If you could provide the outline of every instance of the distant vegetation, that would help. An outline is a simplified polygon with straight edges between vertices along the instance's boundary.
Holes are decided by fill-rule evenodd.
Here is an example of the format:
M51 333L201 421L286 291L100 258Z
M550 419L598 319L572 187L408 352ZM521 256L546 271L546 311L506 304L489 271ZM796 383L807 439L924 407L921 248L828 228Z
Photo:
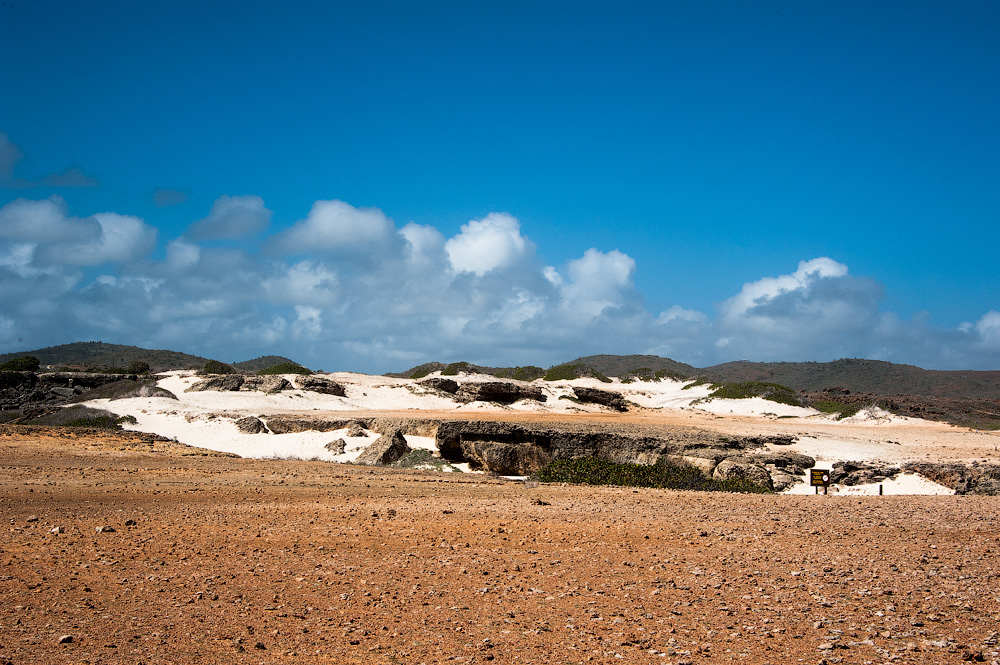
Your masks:
M286 363L295 363L291 359L281 356L270 355L232 364L234 368L241 371L253 373L278 365Z
M792 406L803 406L803 403L796 391L786 386L772 383L749 381L751 382L730 383L721 385L708 395L707 397L733 399L742 399L756 397L775 402Z
M529 382L543 377L546 371L540 367L534 366L522 366L524 367L503 368L499 369L495 374L498 378L504 378Z
M119 416L109 411L81 406L73 406L62 409L50 414L31 420L28 424L40 425L117 430L122 430L121 423L129 423L134 424L138 421L132 416Z
M812 400L807 404L811 407L823 413L838 415L838 420L851 417L857 414L861 407L861 404L845 404L840 402L829 400Z
M464 362L457 362L447 365L441 372L441 376L455 376L461 373L465 373L470 372L470 363L462 361Z
M551 367L543 376L545 381L571 380L576 378L587 377L595 378L603 382L608 383L612 381L606 376L589 365L581 364L568 364Z
M603 461L591 458L553 460L536 474L539 481L546 482L562 482L593 485L607 485L705 491L720 491L750 493L771 493L769 489L743 479L720 481L711 478L695 467L674 464L662 459L655 465L620 464Z
M261 370L256 373L259 375L271 375L294 374L307 375L312 374L312 371L294 362L285 362Z
M0 371L34 371L38 369L40 365L40 361L34 356L27 355L16 358L0 364Z
M203 369L198 373L202 374L223 375L236 373L236 369L232 366L215 360L210 360L205 363Z

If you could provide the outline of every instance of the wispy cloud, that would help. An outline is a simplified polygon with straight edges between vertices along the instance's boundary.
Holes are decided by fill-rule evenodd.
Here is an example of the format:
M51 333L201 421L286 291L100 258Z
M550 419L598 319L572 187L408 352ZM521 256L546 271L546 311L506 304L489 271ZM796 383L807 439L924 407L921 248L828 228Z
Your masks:
M675 305L661 312L648 311L633 279L644 268L620 250L592 248L562 265L546 265L520 221L506 213L492 213L466 223L450 238L431 225L398 225L377 208L357 208L343 201L316 201L306 217L283 230L268 231L272 211L256 196L223 196L179 238L166 238L162 258L153 258L158 231L138 217L109 212L74 218L60 197L37 200L18 199L0 208L0 348L17 351L19 337L41 346L83 339L101 339L191 351L231 361L277 352L320 367L386 371L432 359L508 364L550 364L588 353L655 353L702 366L743 357L762 360L828 360L840 357L872 357L933 367L1000 368L1000 312L992 310L953 329L938 328L919 317L909 320L882 309L884 287L871 278L852 274L847 265L827 257L808 258L788 272L744 284L710 313ZM237 248L218 247L213 238L251 239Z

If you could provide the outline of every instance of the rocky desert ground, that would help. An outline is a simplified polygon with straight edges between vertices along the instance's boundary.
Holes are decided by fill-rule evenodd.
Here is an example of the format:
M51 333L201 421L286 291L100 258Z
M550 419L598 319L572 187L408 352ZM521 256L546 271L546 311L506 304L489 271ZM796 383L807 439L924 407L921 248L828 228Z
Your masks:
M372 468L319 461L245 459L128 432L116 435L5 425L0 433L0 504L4 521L0 549L0 663L588 663L933 663L998 662L1000 650L1000 496L944 496L744 495L526 483L487 475ZM996 435L945 432L946 459L988 455ZM891 446L901 435L847 430L861 444ZM801 427L800 423L717 420L721 428ZM929 455L936 437L923 430L905 444Z

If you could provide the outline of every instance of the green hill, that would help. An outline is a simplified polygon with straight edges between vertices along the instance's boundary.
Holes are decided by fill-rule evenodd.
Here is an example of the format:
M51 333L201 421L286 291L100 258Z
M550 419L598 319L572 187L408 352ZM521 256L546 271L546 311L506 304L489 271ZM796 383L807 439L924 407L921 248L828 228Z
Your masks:
M77 342L69 344L0 355L0 362L26 355L30 355L38 358L43 370L48 366L55 368L66 366L101 368L124 368L134 361L143 361L149 364L152 371L161 371L173 369L201 368L208 359L188 354L166 350L150 350L137 347L97 342Z
M827 388L842 387L852 392L871 393L882 395L907 395L958 398L1000 399L1000 371L928 370L914 366L874 360L856 359L842 359L826 363L808 362L783 362L765 363L742 361L726 363L702 369L700 373L714 381L727 382L760 381L782 384L798 390L820 391Z
M151 350L138 347L99 342L79 342L40 349L10 353L0 355L0 363L27 355L33 356L39 359L42 372L48 367L56 368L65 367L102 369L127 367L131 362L140 361L148 363L152 372L182 369L201 369L209 359L191 354L167 350ZM281 356L266 356L256 359L232 364L232 366L242 371L255 372L278 364L295 362Z

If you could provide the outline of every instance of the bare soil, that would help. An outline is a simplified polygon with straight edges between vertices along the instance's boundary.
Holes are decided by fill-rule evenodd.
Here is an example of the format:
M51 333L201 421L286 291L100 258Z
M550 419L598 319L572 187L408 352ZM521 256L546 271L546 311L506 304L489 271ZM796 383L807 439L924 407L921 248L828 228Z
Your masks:
M734 495L549 485L536 486L479 475L402 471L309 462L244 460L137 437L8 428L0 432L0 663L552 663L923 663L998 662L1000 613L1000 497L873 497Z

